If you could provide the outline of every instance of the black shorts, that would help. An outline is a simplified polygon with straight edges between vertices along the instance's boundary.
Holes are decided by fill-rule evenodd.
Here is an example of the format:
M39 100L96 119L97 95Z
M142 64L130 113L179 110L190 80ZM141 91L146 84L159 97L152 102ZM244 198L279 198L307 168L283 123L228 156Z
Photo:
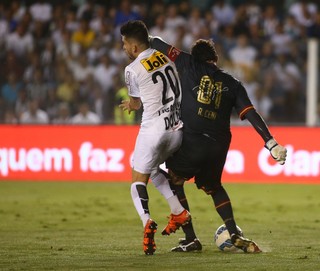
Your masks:
M226 159L226 158L230 144L230 139L226 139L225 141L219 141L213 138L200 134L184 132L183 136L182 145L178 151L166 161L166 165L174 174L187 179L195 177L195 182L198 188L203 188L208 191L213 189L221 185L221 177Z

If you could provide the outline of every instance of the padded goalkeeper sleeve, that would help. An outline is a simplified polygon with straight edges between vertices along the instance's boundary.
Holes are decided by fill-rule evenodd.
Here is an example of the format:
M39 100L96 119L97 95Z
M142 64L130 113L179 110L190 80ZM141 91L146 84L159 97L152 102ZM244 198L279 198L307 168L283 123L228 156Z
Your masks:
M248 111L245 116L245 117L251 124L263 139L265 143L269 141L272 137L266 124L262 117L254 109L249 111Z
M155 49L167 55L169 51L172 46L171 45L167 43L159 37L155 36L156 37L149 36L149 39L151 48Z

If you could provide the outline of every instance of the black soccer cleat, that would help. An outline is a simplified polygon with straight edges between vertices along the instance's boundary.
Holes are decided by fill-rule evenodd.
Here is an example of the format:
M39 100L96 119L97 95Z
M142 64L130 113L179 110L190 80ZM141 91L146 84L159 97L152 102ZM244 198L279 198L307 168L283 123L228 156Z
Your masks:
M202 250L202 246L200 242L197 238L192 241L188 241L184 238L182 238L181 240L180 238L179 244L178 246L171 249L172 252L187 252L196 251L200 251Z

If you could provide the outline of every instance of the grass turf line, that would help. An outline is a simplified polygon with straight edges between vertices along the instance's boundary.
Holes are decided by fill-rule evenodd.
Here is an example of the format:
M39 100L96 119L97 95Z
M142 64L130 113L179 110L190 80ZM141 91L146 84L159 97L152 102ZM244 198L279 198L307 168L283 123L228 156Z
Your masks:
M142 250L142 241L143 233L142 224L133 206L130 194L130 183L24 182L0 182L0 270L151 270L155 271L188 270L244 270L248 271L283 270L320 270L320 246L318 238L320 222L320 186L312 185L230 184L224 184L233 203L235 217L246 237L251 238L261 246L264 253L253 255L240 253L234 254L220 252L213 244L213 235L217 227L223 223L213 207L212 199L197 189L194 184L187 184L186 189L196 232L203 245L203 251L199 253L173 253L169 250L177 244L178 238L184 237L181 230L169 236L161 236L161 230L166 225L169 209L165 201L151 183L148 187L150 200L149 204L152 217L160 225L156 237L157 250L154 256L145 256Z

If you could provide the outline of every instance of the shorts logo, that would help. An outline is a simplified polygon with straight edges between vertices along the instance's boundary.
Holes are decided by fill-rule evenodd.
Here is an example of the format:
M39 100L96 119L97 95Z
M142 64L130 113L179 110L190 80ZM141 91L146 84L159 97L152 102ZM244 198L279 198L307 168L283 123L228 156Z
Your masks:
M151 72L163 66L168 63L168 61L164 54L163 54L160 52L155 52L148 58L140 61L141 63L148 72Z

